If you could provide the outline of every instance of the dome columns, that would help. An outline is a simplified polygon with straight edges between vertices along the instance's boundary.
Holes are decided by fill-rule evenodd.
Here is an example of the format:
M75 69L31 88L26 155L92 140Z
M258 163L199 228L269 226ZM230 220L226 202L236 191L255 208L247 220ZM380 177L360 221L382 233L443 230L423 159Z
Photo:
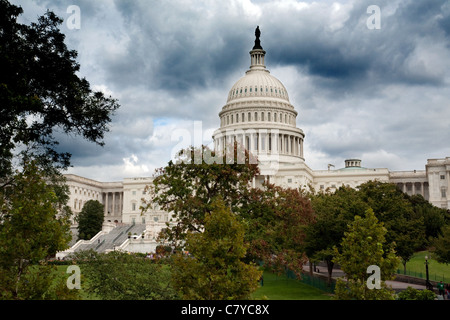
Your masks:
M224 131L220 130L216 131L213 137L215 150L220 153L224 154L228 148L234 148L234 143L237 143L238 146L258 156L261 155L278 155L298 157L304 160L304 149L303 145L304 141L304 135L300 133L288 133L275 129L229 129Z

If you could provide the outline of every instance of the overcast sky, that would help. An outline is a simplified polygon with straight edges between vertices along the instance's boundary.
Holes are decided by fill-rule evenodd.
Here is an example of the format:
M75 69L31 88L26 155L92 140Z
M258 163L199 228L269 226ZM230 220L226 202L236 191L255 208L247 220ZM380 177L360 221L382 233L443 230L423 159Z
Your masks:
M234 83L244 75L250 64L249 52L254 44L254 30L258 24L261 30L261 44L266 52L266 66L286 87L291 101L298 113L297 124L305 133L305 161L314 170L325 170L330 163L341 169L346 158L360 158L364 167L397 170L424 170L427 159L450 157L450 1L436 0L389 0L307 1L281 0L277 1L249 0L218 1L80 0L11 0L24 9L20 22L31 23L49 9L65 20L61 28L69 48L77 51L81 67L80 76L86 78L94 89L102 91L118 99L121 107L115 115L105 139L106 145L101 147L76 137L59 136L62 151L72 153L72 167L68 172L103 181L119 181L126 177L151 176L155 168L165 166L179 144L178 133L193 130L195 121L201 121L205 144L210 143L211 132L220 125L218 114L226 102L228 92ZM80 9L80 26L74 25L75 11L66 12L72 4ZM372 4L380 8L380 15L366 9Z

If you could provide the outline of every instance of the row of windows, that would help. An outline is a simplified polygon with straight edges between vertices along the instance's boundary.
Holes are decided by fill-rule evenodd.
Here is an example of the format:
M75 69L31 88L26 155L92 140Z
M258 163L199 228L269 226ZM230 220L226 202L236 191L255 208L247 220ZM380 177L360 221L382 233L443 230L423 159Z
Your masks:
M278 94L284 97L287 97L287 94L284 89L280 88L265 87L265 91L262 86L258 89L257 85L256 87L252 87L246 88L248 87L242 87L239 89L234 89L230 94L230 98L236 97L241 94L253 93L253 92L257 94L258 92L262 94L274 94L272 93Z
M132 211L137 211L139 208L136 202L133 202L131 203ZM153 210L160 210L160 208L158 204L153 204L152 206ZM143 207L143 204L142 205Z
M88 191L84 190L81 190L75 189L74 193L77 194L86 196L90 197L94 197L95 196L98 200L99 195L98 192L94 192L93 190L91 194L91 191L87 190Z
M245 118L246 113L226 115L226 123L225 121L225 117L222 118L222 125L227 125L241 122L258 121L270 121L296 125L292 122L295 118L288 114L277 113L273 113L273 117L270 111L267 114L267 118L264 112L259 113L254 111L252 118L252 112L248 112Z

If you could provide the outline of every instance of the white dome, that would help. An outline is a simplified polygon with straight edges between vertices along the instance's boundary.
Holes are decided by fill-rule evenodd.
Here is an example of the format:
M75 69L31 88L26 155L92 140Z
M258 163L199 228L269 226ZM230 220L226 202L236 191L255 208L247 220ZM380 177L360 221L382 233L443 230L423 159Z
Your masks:
M283 84L266 70L249 70L244 77L240 79L234 84L229 92L227 103L233 100L250 97L252 98L257 97L262 97L266 98L269 97L281 99L287 101L289 104L289 99L287 91Z

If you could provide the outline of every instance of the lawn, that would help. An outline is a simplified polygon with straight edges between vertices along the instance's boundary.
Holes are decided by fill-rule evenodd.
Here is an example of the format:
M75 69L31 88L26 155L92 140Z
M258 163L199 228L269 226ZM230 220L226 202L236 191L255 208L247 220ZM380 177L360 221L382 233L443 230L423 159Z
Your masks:
M272 300L331 300L331 295L321 290L309 285L303 283L297 280L289 278L284 275L281 276L265 271L263 285L258 288L252 295L253 299L261 300L265 299Z
M288 277L284 275L280 276L267 271L264 271L264 280L263 285L258 288L252 295L252 299L261 300L331 300L331 295L321 290L309 285L303 283L297 280ZM91 300L95 298L86 294L83 290L83 282L80 293L83 300ZM58 266L57 268L58 272L65 273L68 266Z
M428 262L429 276L430 280L435 281L443 281L449 284L450 280L450 265L438 263L434 258L434 254L427 251L422 251L414 254L410 261L406 262L407 275L409 275L421 278L426 279L426 275L425 256L428 256ZM400 273L404 274L403 273L403 266L401 263L399 266Z

